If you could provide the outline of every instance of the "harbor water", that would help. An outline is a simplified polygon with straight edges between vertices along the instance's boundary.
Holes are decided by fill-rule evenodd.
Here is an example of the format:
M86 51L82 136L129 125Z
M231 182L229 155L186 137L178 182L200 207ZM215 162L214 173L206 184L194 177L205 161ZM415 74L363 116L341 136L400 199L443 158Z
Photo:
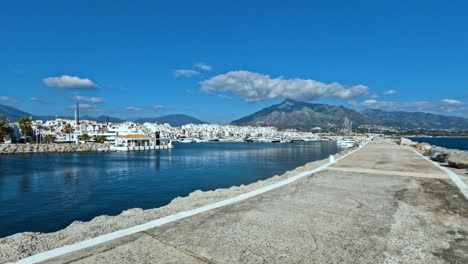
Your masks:
M449 148L451 149L468 150L468 137L410 137L410 139L419 142L423 142L438 146Z
M87 221L99 215L116 215L129 208L154 208L166 205L173 199L179 196L186 196L197 189L204 191L251 183L281 174L309 162L326 158L339 151L335 141L325 142L311 142L283 143L215 143L177 144L173 150L134 152L25 154L0 156L0 238L20 232L52 232L64 228L76 220Z

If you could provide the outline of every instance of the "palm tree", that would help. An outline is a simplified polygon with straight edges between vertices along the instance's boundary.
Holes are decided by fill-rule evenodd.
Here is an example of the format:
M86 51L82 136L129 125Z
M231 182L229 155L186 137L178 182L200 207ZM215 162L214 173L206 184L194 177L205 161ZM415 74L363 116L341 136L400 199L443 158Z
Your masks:
M82 140L86 142L90 140L91 138L88 134L84 134L81 136L81 140Z
M63 130L64 133L68 134L68 139L70 142L70 134L74 132L74 130L72 126L70 126L72 125L68 123Z
M33 132L32 125L32 121L31 119L27 117L23 117L18 121L21 132L24 136L29 137L27 136L32 136Z
M0 114L0 141L1 141L3 137L6 133L6 129L9 127L8 124L7 120L4 116Z
M47 144L48 143L54 142L55 138L50 134L46 134L48 135L45 135L44 140Z
M106 140L106 136L96 136L94 139L95 142L98 143L104 143Z
M4 135L11 136L12 136L14 131L13 127L9 126L6 126L3 130Z

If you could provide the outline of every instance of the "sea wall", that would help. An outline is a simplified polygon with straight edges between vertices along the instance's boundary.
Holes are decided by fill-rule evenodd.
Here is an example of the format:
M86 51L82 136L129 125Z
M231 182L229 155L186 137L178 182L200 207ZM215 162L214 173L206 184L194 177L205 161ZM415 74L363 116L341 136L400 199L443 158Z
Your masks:
M450 149L442 147L436 146L431 145L427 143L422 143L416 142L406 138L402 138L396 141L398 144L413 147L418 149L424 154L422 155L428 156L431 160L436 161L442 163L447 163L451 167L462 169L468 168L468 151L466 151L455 149Z
M110 144L98 143L72 144L64 144L52 143L50 144L0 144L0 154L15 154L38 153L50 153L73 152L89 152L106 151L110 151Z

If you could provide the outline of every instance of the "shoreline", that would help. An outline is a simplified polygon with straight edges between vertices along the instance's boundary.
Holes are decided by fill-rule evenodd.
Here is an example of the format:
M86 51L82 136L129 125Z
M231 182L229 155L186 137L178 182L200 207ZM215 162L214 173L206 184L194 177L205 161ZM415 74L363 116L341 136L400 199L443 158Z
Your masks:
M274 175L268 179L262 180L246 185L232 186L228 188L224 188L208 191L195 190L185 197L176 197L168 204L161 207L150 209L133 208L123 211L119 214L114 216L102 215L98 216L87 222L75 221L63 229L51 233L29 232L23 232L0 238L0 262L8 262L15 261L42 252L88 239L119 230L127 228L181 212L193 209L237 196L284 180L294 176L302 172L314 169L327 163L329 158L310 162L279 175ZM355 149L354 147L337 152L334 156L338 158Z

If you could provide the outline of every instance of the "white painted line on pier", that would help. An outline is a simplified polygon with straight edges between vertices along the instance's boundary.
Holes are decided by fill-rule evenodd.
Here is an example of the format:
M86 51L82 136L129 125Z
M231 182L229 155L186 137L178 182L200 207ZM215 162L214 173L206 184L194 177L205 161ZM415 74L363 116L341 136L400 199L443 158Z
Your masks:
M333 161L323 165L313 170L303 172L278 183L273 184L245 193L238 196L221 201L208 205L191 210L182 212L151 221L146 223L100 236L94 238L58 248L31 256L20 260L14 263L20 264L25 263L31 264L41 262L86 248L92 247L103 243L130 235L153 228L175 221L182 219L208 211L244 200L264 193L291 183L311 174L316 173L324 169L361 149L360 147L352 151ZM367 140L362 146L366 145L370 140Z
M445 172L460 190L465 197L467 200L468 198L468 186L461 179L457 174L445 167L431 160L420 153L414 149L410 147L406 147L409 149L413 151L426 160L433 164L440 169Z

